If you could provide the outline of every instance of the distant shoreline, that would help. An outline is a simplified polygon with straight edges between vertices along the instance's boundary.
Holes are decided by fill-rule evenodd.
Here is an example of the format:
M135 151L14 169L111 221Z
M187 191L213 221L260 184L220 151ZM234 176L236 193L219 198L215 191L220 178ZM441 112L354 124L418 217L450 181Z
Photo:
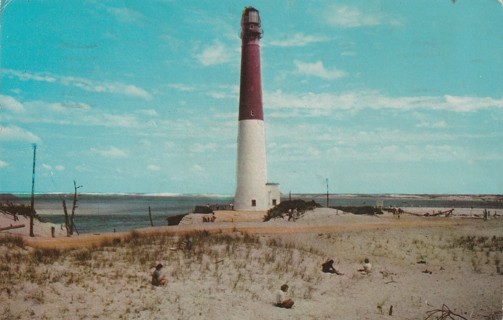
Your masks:
M464 201L491 202L501 203L503 208L503 194L402 194L396 193L384 194L348 193L342 194L328 193L328 199L366 198L382 200L390 199L391 200L405 199L418 200L441 200ZM148 199L149 198L157 199L162 198L196 198L219 199L224 199L232 201L234 195L214 194L189 194L167 193L79 193L79 197L88 197L105 198L109 197L116 198L128 198L135 197ZM323 200L327 198L327 193L299 193L295 194L282 194L280 199L285 200L290 198L295 199L318 199ZM31 197L31 193L0 193L0 202L20 200L25 200ZM62 197L66 197L73 196L73 193L34 193L36 199L58 199Z

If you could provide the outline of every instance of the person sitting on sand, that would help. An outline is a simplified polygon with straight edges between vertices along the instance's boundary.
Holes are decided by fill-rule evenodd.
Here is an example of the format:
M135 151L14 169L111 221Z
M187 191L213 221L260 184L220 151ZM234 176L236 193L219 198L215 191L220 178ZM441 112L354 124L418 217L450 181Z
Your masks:
M372 267L371 263L370 263L368 258L365 258L364 262L363 267L362 269L358 269L358 271L363 273L365 274L369 274L371 271Z
M185 240L186 238L185 243L185 248L188 252L189 251L192 249L192 238L188 235L186 235Z
M161 271L160 271L163 267L164 266L160 263L156 266L155 270L152 275L152 285L157 286L161 286L165 285L167 281L166 280L163 275L162 277L161 275Z
M276 301L275 306L283 308L288 308L286 309L292 308L293 304L294 306L294 301L291 299L286 299L285 297L285 293L286 293L288 289L288 285L284 284L283 284L280 289L276 293Z
M333 263L334 265L334 260L332 259L327 259L327 261L322 264L322 272L327 273L334 273L338 275L342 275L344 274L339 272L334 268Z

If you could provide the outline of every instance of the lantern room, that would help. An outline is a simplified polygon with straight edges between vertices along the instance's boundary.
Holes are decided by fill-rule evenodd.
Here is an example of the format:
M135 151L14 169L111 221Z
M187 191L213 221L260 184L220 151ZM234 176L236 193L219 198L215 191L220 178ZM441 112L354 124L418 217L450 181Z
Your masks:
M241 24L241 39L250 38L262 38L262 33L260 21L259 11L252 7L245 7L242 15Z

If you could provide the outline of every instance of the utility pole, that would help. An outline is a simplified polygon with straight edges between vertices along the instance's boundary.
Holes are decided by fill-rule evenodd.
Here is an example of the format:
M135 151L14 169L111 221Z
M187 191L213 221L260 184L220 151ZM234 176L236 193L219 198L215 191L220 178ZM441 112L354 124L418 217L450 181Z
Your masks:
M329 189L328 178L326 178L327 191L326 196L326 206L328 209L329 205Z
M37 145L33 144L33 162L32 181L31 201L31 205L30 224L30 232L29 237L34 237L33 227L34 221L35 212L34 207L34 196L35 176L36 156L36 151Z

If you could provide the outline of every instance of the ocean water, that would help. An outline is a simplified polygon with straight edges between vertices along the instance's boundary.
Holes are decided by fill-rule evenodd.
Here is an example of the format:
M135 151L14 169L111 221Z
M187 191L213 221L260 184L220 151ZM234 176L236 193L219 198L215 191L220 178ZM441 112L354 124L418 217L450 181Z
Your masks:
M167 218L176 215L192 212L196 205L230 204L234 198L229 196L207 195L144 195L90 194L79 194L74 217L74 222L79 233L92 233L122 231L151 226L149 218L149 206L154 226L168 226ZM65 199L69 215L72 209L73 195L40 194L35 196L35 209L42 221L58 224L64 224L64 212L61 199ZM29 195L17 195L16 200L9 200L14 203L21 203L29 205L31 200Z
M168 226L167 218L176 215L192 212L196 205L228 205L233 202L233 197L224 195L164 195L110 194L79 194L74 220L79 233L93 233L123 231L151 226L148 214L150 206L152 219L154 226ZM401 207L472 208L503 209L503 196L437 195L330 195L328 205L333 206L375 206L381 202L386 207L392 206ZM71 212L73 195L49 194L38 194L35 198L35 209L42 221L60 224L64 224L64 213L61 199L65 199L68 211ZM327 196L322 194L292 195L292 199L313 200L323 206L327 206ZM0 202L10 201L14 203L30 204L30 194L22 195L0 195ZM281 200L288 200L290 196L286 195Z

